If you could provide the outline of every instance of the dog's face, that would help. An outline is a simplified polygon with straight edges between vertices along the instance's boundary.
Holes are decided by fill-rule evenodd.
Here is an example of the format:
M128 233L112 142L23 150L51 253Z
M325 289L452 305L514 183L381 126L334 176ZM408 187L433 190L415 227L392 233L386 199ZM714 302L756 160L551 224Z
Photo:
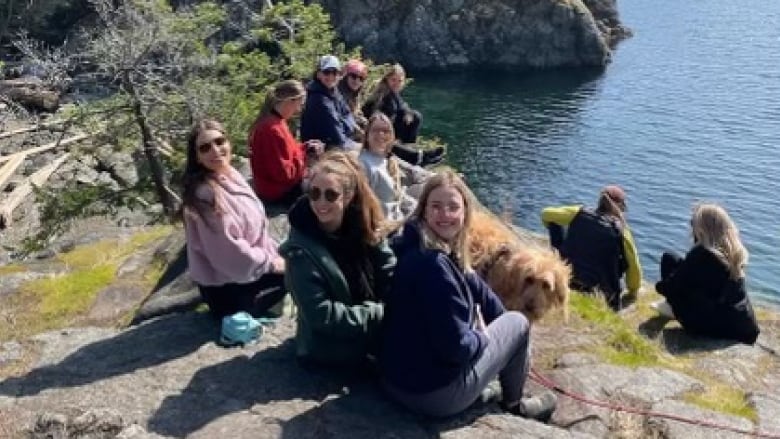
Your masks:
M538 320L553 308L559 307L563 310L564 320L568 320L568 304L570 268L558 255L554 250L531 244L521 242L517 235L498 219L482 212L476 212L469 230L470 236L470 255L477 270L488 268L484 279L501 298L507 309L520 311L531 321Z
M541 319L551 308L562 307L565 315L568 298L568 267L554 258L545 258L540 255L515 250L509 257L500 259L488 272L486 281L501 298L507 308L522 312L531 322Z

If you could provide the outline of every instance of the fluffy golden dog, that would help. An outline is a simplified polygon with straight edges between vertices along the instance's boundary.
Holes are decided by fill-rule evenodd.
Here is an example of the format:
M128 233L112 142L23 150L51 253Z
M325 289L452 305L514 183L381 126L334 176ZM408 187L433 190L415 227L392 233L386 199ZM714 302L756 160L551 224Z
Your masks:
M556 251L545 247L542 243L532 238L523 238L495 216L485 212L476 211L470 229L470 254L474 268L500 297L507 308L521 312L532 322L538 320L553 308L561 308L565 321L568 320L569 281L571 274L571 269L559 256Z

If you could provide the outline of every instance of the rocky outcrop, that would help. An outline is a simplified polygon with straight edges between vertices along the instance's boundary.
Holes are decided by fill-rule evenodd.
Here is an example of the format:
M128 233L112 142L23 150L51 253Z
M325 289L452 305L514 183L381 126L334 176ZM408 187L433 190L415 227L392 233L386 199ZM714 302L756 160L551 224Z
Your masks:
M504 414L495 404L475 406L457 417L438 420L414 416L388 400L368 375L305 367L296 363L293 336L296 324L287 316L267 328L258 344L226 349L217 345L218 324L205 314L192 312L160 317L122 330L91 327L58 330L38 335L22 343L5 343L3 349L7 363L23 357L32 359L29 371L0 379L0 415L9 434L27 433L27 437L127 438L191 437L272 438L372 437L381 438L546 438L659 437L671 439L742 437L736 432L692 425L657 416L626 414L590 405L562 396L550 426ZM657 367L630 368L606 364L588 354L563 354L552 369L541 372L567 390L591 398L714 423L734 429L778 434L776 419L780 416L775 387L752 395L758 414L757 422L709 411L685 402L683 394L700 391L702 384L696 377ZM566 328L543 328L533 333L537 354L558 342ZM733 346L713 350L726 358ZM541 389L531 381L528 390L533 393ZM760 346L745 348L761 352ZM778 377L775 371L765 378Z
M332 15L332 20L342 39L350 46L361 46L367 56L379 62L397 61L410 68L433 70L465 68L515 70L569 66L602 66L610 61L611 49L618 40L630 35L630 31L620 23L614 0L319 0Z

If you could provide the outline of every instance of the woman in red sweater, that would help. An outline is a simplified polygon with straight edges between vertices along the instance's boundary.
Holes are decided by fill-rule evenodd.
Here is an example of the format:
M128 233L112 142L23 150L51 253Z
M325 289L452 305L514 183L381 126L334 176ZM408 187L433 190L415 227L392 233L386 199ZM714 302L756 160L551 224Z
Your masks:
M259 116L251 130L248 142L250 149L250 159L255 191L264 202L291 205L302 193L301 183L304 176L307 152L318 156L323 150L324 144L318 140L311 140L304 143L297 142L290 130L287 121L301 110L305 97L305 89L299 81L287 80L279 83L269 92Z

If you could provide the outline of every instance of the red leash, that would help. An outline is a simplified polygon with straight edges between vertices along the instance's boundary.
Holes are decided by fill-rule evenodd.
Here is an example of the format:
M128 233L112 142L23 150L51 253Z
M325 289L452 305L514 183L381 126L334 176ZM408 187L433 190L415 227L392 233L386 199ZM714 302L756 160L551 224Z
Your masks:
M670 414L662 413L591 399L562 388L552 381L539 373L532 367L529 375L531 379L543 386L558 393L580 402L587 404L612 410L647 416L651 416L673 420L689 424L733 432L760 438L776 439L780 439L780 435L776 434L764 433L751 431L707 421L692 419Z

